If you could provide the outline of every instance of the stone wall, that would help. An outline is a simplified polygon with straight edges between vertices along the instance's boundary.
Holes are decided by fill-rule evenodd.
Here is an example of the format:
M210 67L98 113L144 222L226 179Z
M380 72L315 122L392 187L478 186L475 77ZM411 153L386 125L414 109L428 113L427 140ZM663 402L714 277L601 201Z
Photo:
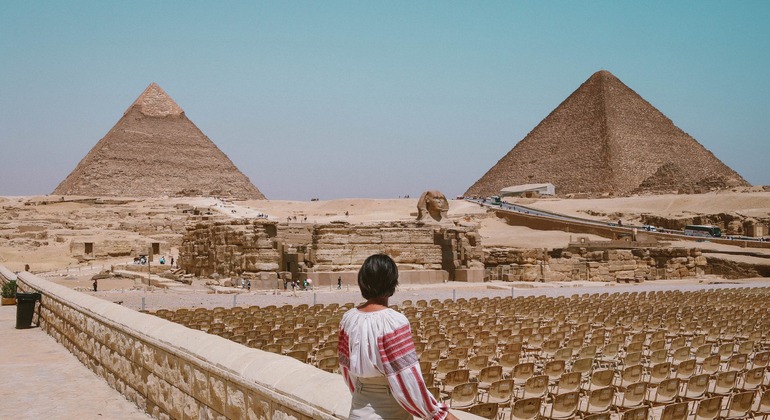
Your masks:
M312 276L324 282L338 279L333 273L357 271L367 256L381 252L387 253L395 260L404 274L404 280L415 283L439 282L454 279L455 270L464 270L462 278L479 279L483 270L481 240L475 227L429 225L417 222L395 222L367 225L353 225L345 223L318 224L277 223L262 219L250 220L208 220L201 218L188 224L180 250L179 265L188 272L200 277L217 273L222 276L261 279L269 272L268 282L273 289L276 278L299 280ZM332 273L321 275L313 273Z
M494 249L486 250L485 261L495 263L486 269L486 280L522 281L559 281L582 280L607 282L689 278L701 275L708 269L708 262L699 249L673 248L645 248L641 249L623 250L586 251L575 253L558 250L549 253L540 249Z
M345 418L350 405L350 394L341 376L325 372L290 358L249 348L217 336L204 333L60 286L28 273L19 273L18 288L25 292L36 291L42 294L39 316L41 327L76 356L83 364L103 378L114 388L155 418L170 419L322 419Z
M320 271L326 271L333 268L353 268L358 269L367 257L378 252L384 252L391 256L398 265L407 265L419 269L442 269L442 247L434 242L434 228L430 226L419 226L413 223L386 223L379 225L341 225L333 224L316 226L313 237L314 267Z
M241 219L210 221L199 219L187 224L179 256L179 265L189 273L202 277L215 273L225 276L238 276L245 272L279 271L281 264L281 256L275 248L275 239L277 235L276 223L262 219Z

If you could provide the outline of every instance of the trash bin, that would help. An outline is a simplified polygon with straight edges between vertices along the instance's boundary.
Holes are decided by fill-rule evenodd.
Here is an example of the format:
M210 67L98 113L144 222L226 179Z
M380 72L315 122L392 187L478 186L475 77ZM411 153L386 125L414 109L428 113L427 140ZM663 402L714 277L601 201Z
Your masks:
M24 329L31 328L31 325L36 302L41 299L41 293L22 293L16 292L17 306L16 329Z

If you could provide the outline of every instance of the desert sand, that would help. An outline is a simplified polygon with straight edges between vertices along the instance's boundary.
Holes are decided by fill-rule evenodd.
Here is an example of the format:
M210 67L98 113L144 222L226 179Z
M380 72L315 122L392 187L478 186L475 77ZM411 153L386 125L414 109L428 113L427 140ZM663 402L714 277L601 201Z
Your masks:
M92 286L91 276L111 266L131 263L131 257L112 257L81 263L70 256L69 242L74 238L87 237L95 240L117 236L126 237L138 236L136 223L142 228L142 220L165 220L166 226L173 226L174 232L156 232L163 235L181 234L186 216L178 211L179 207L194 208L232 218L247 218L267 215L269 219L280 221L292 216L292 223L326 223L341 221L356 224L415 220L417 199L343 199L311 202L275 200L228 201L211 198L105 199L101 203L73 202L79 198L67 196L64 202L57 196L0 197L0 263L15 271L24 269L24 264L30 264L32 272L40 274L58 283L82 290L90 290ZM675 217L687 214L736 213L766 219L770 211L770 191L737 193L725 192L695 195L671 195L594 199L517 199L521 204L564 214L609 221L621 217L630 223L638 223L638 215L649 213L665 217ZM559 231L539 231L524 227L510 226L479 205L462 200L450 200L449 217L459 223L477 224L484 247L555 248L566 246L577 235ZM216 295L200 281L183 290L170 291L161 289L149 290L132 279L112 278L99 281L98 295L140 309L140 299L143 295L149 308L153 295L169 297L158 302L175 302L194 306L232 302L231 295ZM673 246L697 247L718 253L720 257L745 262L767 264L770 250L750 249L755 255L732 255L745 253L746 249L735 246L713 244L708 242L678 241ZM510 285L502 285L502 291L487 284L481 287L458 284L447 290L460 289L465 293L492 294L510 294ZM343 295L345 301L355 301L357 292L318 291L316 299L337 299ZM281 292L270 297L272 304L300 302L301 297L287 296ZM261 302L270 293L255 292L237 295L245 302ZM715 282L715 279L695 279L687 283ZM605 240L597 236L582 235L592 240ZM172 248L169 254L178 256L178 249Z

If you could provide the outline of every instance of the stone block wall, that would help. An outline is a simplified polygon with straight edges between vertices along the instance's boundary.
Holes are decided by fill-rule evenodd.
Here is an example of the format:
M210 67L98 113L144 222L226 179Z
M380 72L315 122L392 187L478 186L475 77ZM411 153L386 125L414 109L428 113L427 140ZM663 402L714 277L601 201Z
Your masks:
M620 281L636 281L695 277L702 274L709 264L699 249L673 248L618 249L574 253L558 251L548 254L544 250L532 249L496 249L486 250L487 257L486 261L497 264L487 268L485 277L489 280L518 281L559 281L582 280L609 282ZM556 253L558 257L551 256Z
M275 248L275 239L277 235L276 223L262 219L240 220L212 221L198 220L187 225L179 255L179 265L189 273L202 277L215 273L228 277L238 276L244 272L279 271L282 257Z
M422 226L412 223L388 223L379 225L342 225L332 224L316 226L313 237L314 267L320 271L328 271L335 268L359 268L367 257L378 252L385 252L401 265L410 265L416 269L442 269L442 248L434 242L434 229L430 226Z
M36 291L42 294L39 315L41 327L76 356L87 367L103 378L114 388L155 418L170 419L323 419L345 418L350 405L350 394L341 376L323 371L290 358L249 348L220 337L189 329L180 325L75 291L25 272L18 275L19 290L27 292Z

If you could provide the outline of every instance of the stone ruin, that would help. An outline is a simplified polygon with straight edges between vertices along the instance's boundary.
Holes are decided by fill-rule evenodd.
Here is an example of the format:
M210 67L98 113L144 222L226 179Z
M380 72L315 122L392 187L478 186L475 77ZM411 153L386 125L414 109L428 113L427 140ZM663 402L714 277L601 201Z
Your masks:
M180 267L200 278L215 274L224 277L242 277L262 280L265 285L272 287L280 280L300 280L311 277L320 284L331 284L343 272L355 272L369 255L383 251L391 256L399 266L401 277L409 282L423 283L449 280L483 281L482 251L480 237L475 228L458 226L438 226L415 222L394 222L366 225L353 225L345 223L335 223L297 226L293 224L264 220L208 220L204 217L188 224L180 249L179 262Z

